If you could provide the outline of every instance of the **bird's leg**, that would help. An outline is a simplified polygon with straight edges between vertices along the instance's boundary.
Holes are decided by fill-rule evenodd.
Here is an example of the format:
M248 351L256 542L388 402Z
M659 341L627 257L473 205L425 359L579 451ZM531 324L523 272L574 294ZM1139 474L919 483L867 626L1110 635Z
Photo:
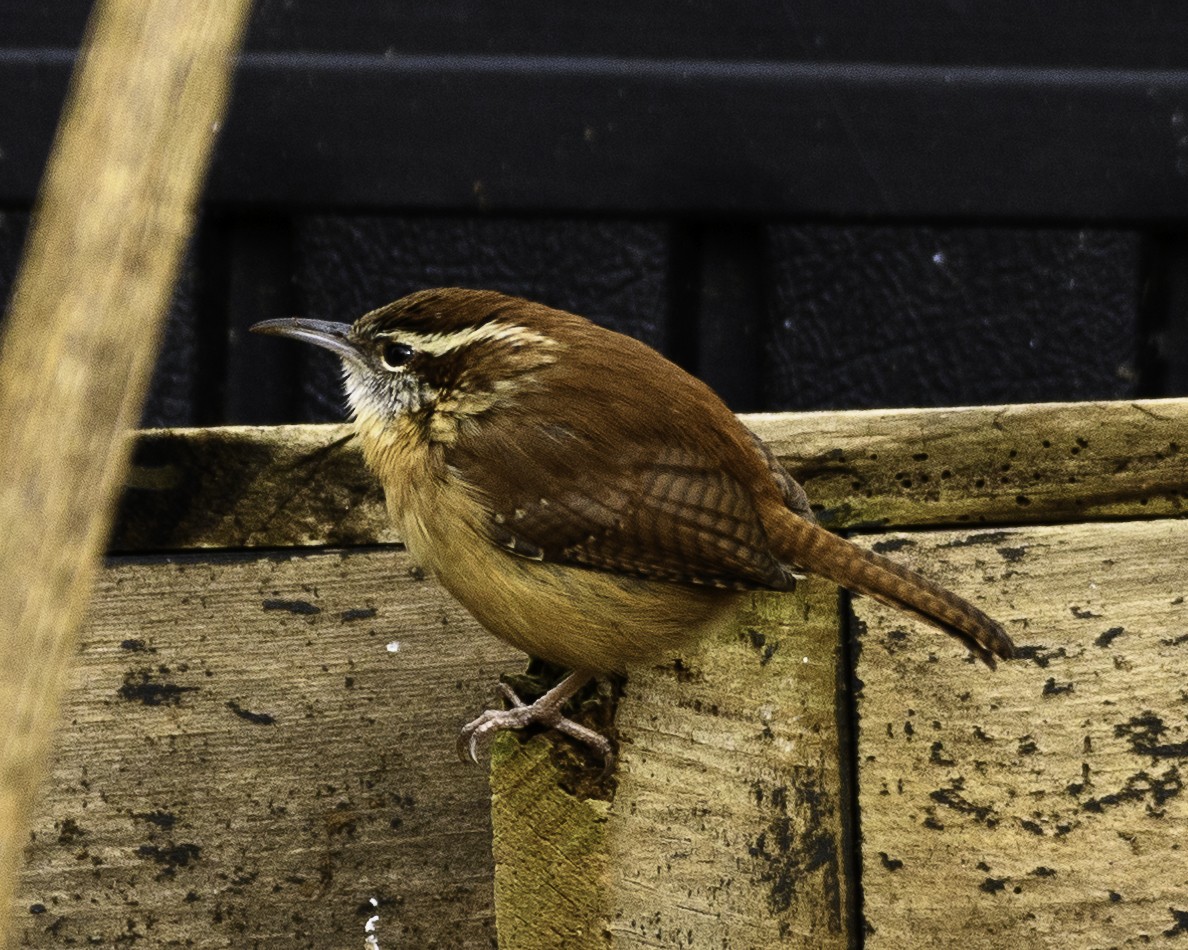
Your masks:
M613 754L610 742L598 733L562 716L561 710L565 703L591 679L593 674L579 671L571 673L532 704L525 704L508 685L501 683L500 688L505 696L514 706L510 709L490 709L463 727L458 739L458 754L464 762L468 759L478 764L478 743L483 737L508 729L521 729L533 723L556 729L589 746L603 757L609 769Z

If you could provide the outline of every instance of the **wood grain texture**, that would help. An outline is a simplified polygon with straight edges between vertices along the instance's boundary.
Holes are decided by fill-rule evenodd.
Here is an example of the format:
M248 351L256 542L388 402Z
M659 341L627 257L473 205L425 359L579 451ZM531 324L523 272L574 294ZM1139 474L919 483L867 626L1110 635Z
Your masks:
M244 0L179 5L168 0L103 0L95 5L45 177L0 350L0 456L5 460L0 489L0 909L11 905L26 824L45 765L65 674L107 537L128 459L126 432L140 417L168 302L225 104L249 3ZM8 944L9 917L0 914L0 946Z
M991 675L967 662L961 647L868 600L858 600L859 778L867 947L1119 947L1180 944L1188 933L1188 800L1183 793L1188 760L1188 697L1183 676L1188 647L1188 520L1011 528L963 534L949 532L887 535L872 542L967 593L1005 622L1020 648L1020 658Z
M612 801L553 791L543 809L537 806L538 789L572 786L566 772L531 743L519 750L507 740L494 764L493 787L499 790L494 821L497 907L504 950L536 950L547 947L846 947L849 937L845 822L848 816L837 721L839 642L836 592L829 584L809 580L795 595L757 595L729 633L665 664L630 671L615 723L621 751ZM593 829L574 837L573 828Z
M744 417L803 484L812 502L825 506L819 518L829 528L868 530L875 527L1079 521L1104 518L1178 516L1188 511L1188 399L1158 400L829 413L769 414Z
M458 763L453 750L456 729L490 699L499 671L522 665L522 655L482 632L454 601L414 570L402 550L284 556L214 555L116 560L103 572L64 711L51 778L39 803L17 908L26 947L56 948L72 944L217 947L362 947L365 922L375 914L380 947L488 948L494 943L487 780L481 770Z
M997 523L1175 515L1188 511L1188 398L1105 403L1063 403L1002 407L743 415L742 420L760 435L804 485L825 526L836 530L970 523ZM152 430L140 433L112 545L115 551L368 544L397 540L385 513L380 489L351 443L342 443L350 430L343 425Z
M555 736L535 735L526 741L505 732L492 744L491 809L493 827L502 830L493 839L496 921L500 948L553 947L569 950L592 950L609 946L605 924L610 908L612 872L606 839L610 804L606 797L583 793L573 779L574 772L596 772L570 760L559 766Z

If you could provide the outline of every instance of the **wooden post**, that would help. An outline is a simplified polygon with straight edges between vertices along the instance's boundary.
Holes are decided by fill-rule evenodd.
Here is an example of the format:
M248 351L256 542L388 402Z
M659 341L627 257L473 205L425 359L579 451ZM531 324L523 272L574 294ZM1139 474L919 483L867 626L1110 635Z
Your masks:
M102 0L96 6L45 180L0 355L0 458L5 459L0 495L0 909L0 946L7 943L12 895L32 804L42 775L68 661L110 526L112 505L126 465L129 441L123 436L139 416L179 258L191 228L194 206L226 100L234 58L249 6L246 0L183 4L169 0Z
M523 745L515 736L500 739L492 775L497 930L504 950L628 947L681 948L690 946L844 948L851 940L847 791L838 723L840 645L837 589L814 577L792 595L757 594L729 634L661 666L632 670L615 718L621 753L613 796L586 793L548 751L554 737L539 737Z

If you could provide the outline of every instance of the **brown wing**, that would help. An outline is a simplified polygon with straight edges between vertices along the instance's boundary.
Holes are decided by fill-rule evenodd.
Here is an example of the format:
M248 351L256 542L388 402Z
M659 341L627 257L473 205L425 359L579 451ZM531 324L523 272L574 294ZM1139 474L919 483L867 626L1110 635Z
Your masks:
M648 579L727 587L790 589L796 577L774 557L749 489L706 454L670 434L662 441L634 431L609 440L556 420L542 421L530 416L493 422L485 427L482 438L464 441L447 450L447 463L476 490L491 518L485 528L493 540L518 556L625 573ZM767 464L759 455L755 464Z

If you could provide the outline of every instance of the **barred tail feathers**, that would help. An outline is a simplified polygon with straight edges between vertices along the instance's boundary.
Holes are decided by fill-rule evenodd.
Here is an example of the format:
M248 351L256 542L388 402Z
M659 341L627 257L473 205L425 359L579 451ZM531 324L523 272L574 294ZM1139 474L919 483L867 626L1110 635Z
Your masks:
M993 670L996 658L1011 659L1016 649L1002 626L973 604L916 572L881 555L860 547L786 510L781 513L774 531L768 526L775 553L781 560L824 577L854 592L868 596L886 605L914 615L958 638Z

